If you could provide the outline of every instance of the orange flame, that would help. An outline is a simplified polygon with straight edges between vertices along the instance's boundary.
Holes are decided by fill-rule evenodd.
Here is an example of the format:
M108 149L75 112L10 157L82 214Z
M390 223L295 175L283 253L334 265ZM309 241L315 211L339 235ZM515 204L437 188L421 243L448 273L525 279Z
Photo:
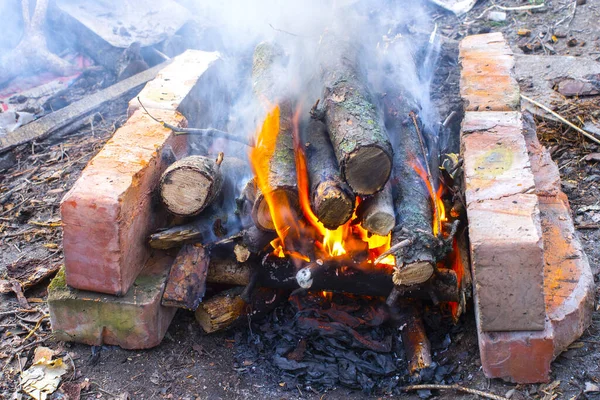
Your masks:
M425 170L419 163L411 162L410 164L424 182L429 193L432 204L433 218L433 235L438 236L442 231L442 223L447 221L445 206L442 200L443 188L442 186L434 190Z
M371 235L361 225L351 222L357 218L356 214L345 224L333 230L326 229L314 213L310 204L309 178L306 155L303 147L300 142L299 128L300 110L299 106L292 117L299 202L302 213L309 226L305 226L300 223L292 216L289 199L280 193L274 194L268 182L269 166L269 160L273 156L279 132L280 108L276 104L267 114L261 128L257 133L256 146L250 150L249 159L256 177L257 185L265 197L274 226L278 237L271 242L273 249L273 254L279 257L284 257L288 256L309 262L310 258L292 249L286 249L286 238L291 237L297 238L318 235L315 239L316 249L321 253L320 257L337 257L356 251L368 250L369 254L368 260L371 262L389 248L391 243L391 233L386 236ZM394 266L395 260L394 255L389 255L381 263Z

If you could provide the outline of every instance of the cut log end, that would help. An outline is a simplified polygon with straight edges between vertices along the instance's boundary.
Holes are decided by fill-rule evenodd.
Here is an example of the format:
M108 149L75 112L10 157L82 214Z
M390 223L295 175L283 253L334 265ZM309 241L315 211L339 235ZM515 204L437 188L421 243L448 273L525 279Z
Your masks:
M333 183L325 181L318 185L313 199L312 206L316 216L323 224L327 229L335 229L347 222L351 218L354 207L354 196Z
M371 233L382 236L387 236L394 227L395 225L395 220L394 215L387 212L381 211L376 211L371 214L369 218L364 220L362 224L363 228Z
M200 156L190 156L175 162L166 170L161 178L160 185L160 195L167 209L172 213L179 216L194 216L198 214L208 206L216 197L220 193L222 185L222 176L218 164L208 158Z
M418 261L406 265L400 269L395 270L392 276L392 280L395 285L411 286L412 285L420 284L430 279L433 274L434 266L431 261Z
M276 229L270 212L268 203L263 193L259 193L254 204L252 211L252 218L257 227L266 231L273 231ZM299 201L297 192L294 189L280 188L275 190L271 194L275 205L282 205L277 209L282 212L287 209L290 212L294 212L299 209Z
M342 172L346 181L351 187L354 192L360 195L371 195L381 190L389 179L392 168L392 156L385 150L376 146L364 146L359 148L351 154L342 166Z

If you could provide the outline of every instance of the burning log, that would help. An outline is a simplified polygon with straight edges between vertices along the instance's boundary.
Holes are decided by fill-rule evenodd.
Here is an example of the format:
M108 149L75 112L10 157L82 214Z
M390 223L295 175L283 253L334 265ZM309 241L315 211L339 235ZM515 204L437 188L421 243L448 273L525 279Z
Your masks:
M344 40L329 33L322 38L320 52L323 56L320 63L324 92L324 103L325 119L331 140L340 168L342 177L358 195L371 195L382 189L391 175L393 152L379 111L375 106L365 82L365 77L359 66L359 51L355 44L349 40Z
M357 209L357 215L362 225L362 227L371 233L382 236L387 236L395 226L395 215L391 184L389 181L381 192L377 193L371 197L361 202Z
M393 276L394 284L399 285L411 285L424 282L430 278L434 271L436 261L433 252L435 237L433 230L434 216L434 210L432 206L432 194L428 190L428 181L419 174L419 169L425 170L422 164L426 163L420 135L421 124L417 117L411 118L413 110L417 108L409 97L389 94L385 101L386 120L388 131L391 137L395 137L395 141L393 191L395 213L397 217L396 224L404 229L393 232L392 238L392 248L405 240L407 231L411 236L410 246L401 247L395 252L396 262L396 270Z
M408 361L408 369L411 375L416 373L423 369L427 368L432 365L431 348L430 343L426 334L423 321L421 315L421 306L420 302L410 302L404 301L399 307L400 318L398 322L400 326L400 333Z
M196 310L204 295L206 286L206 280L209 263L210 258L207 251L201 246L189 244L182 247L172 265L163 295L161 305L169 307L175 307L187 309L192 311Z
M326 130L325 124L318 120L311 118L307 130L306 154L310 187L311 206L313 211L319 220L327 229L335 229L349 220L354 210L355 196L348 184L343 180Z
M392 280L393 268L382 264L375 266L368 264L359 266L350 260L330 260L320 265L313 263L298 271L290 259L270 255L265 258L259 271L258 282L261 286L293 290L303 287L303 288L317 291L329 291L359 295L387 297L394 287ZM452 269L440 268L428 282L419 285L405 286L399 288L401 296L408 298L425 299L432 299L436 301L458 301L461 296L456 274ZM301 287L297 279L299 273L301 276L301 281L307 283Z
M285 299L287 293L279 290L263 288L256 290L248 303L243 300L241 295L244 290L242 287L236 287L220 293L201 303L195 313L196 319L206 334L233 327L237 322L246 321L245 317L251 316L260 318L277 306L281 300Z
M203 210L210 205L220 192L223 184L223 178L220 167L223 160L221 152L219 157L216 161L205 156L191 156L178 160L167 168L161 177L159 189L162 200L168 211L176 215L185 217L198 215Z
M251 151L250 155L257 177L258 190L252 213L253 220L258 227L264 230L275 230L275 225L272 219L268 203L271 198L275 204L286 204L292 212L299 210L298 192L297 185L292 122L293 114L291 102L277 85L276 71L284 57L283 49L273 43L263 42L256 46L254 54L252 73L254 92L258 100L271 109L261 131L256 146Z

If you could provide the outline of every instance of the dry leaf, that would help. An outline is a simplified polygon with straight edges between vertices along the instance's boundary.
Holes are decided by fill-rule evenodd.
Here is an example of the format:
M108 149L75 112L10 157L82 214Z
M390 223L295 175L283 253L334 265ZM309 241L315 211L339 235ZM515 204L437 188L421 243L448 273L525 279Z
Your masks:
M583 160L588 161L600 161L600 153L588 153L583 159Z
M23 391L32 397L37 400L46 400L49 394L54 393L58 387L62 376L67 373L68 369L61 358L54 360L47 360L44 358L33 364L28 370L21 372L21 382Z

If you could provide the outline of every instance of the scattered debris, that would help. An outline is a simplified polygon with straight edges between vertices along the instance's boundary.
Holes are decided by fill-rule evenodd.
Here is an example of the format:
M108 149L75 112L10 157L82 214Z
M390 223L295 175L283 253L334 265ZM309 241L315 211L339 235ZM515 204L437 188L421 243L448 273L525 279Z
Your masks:
M506 12L502 11L490 11L487 15L487 19L490 21L501 22L506 20Z
M30 368L22 372L21 377L21 382L24 392L28 394L37 400L45 400L48 396L56 391L60 382L62 376L68 372L68 368L61 357L54 360L51 359L51 350L43 348L38 358L38 351L36 348L36 360Z
M462 15L470 11L477 2L477 0L429 0L433 3L447 10L452 12L458 16Z

